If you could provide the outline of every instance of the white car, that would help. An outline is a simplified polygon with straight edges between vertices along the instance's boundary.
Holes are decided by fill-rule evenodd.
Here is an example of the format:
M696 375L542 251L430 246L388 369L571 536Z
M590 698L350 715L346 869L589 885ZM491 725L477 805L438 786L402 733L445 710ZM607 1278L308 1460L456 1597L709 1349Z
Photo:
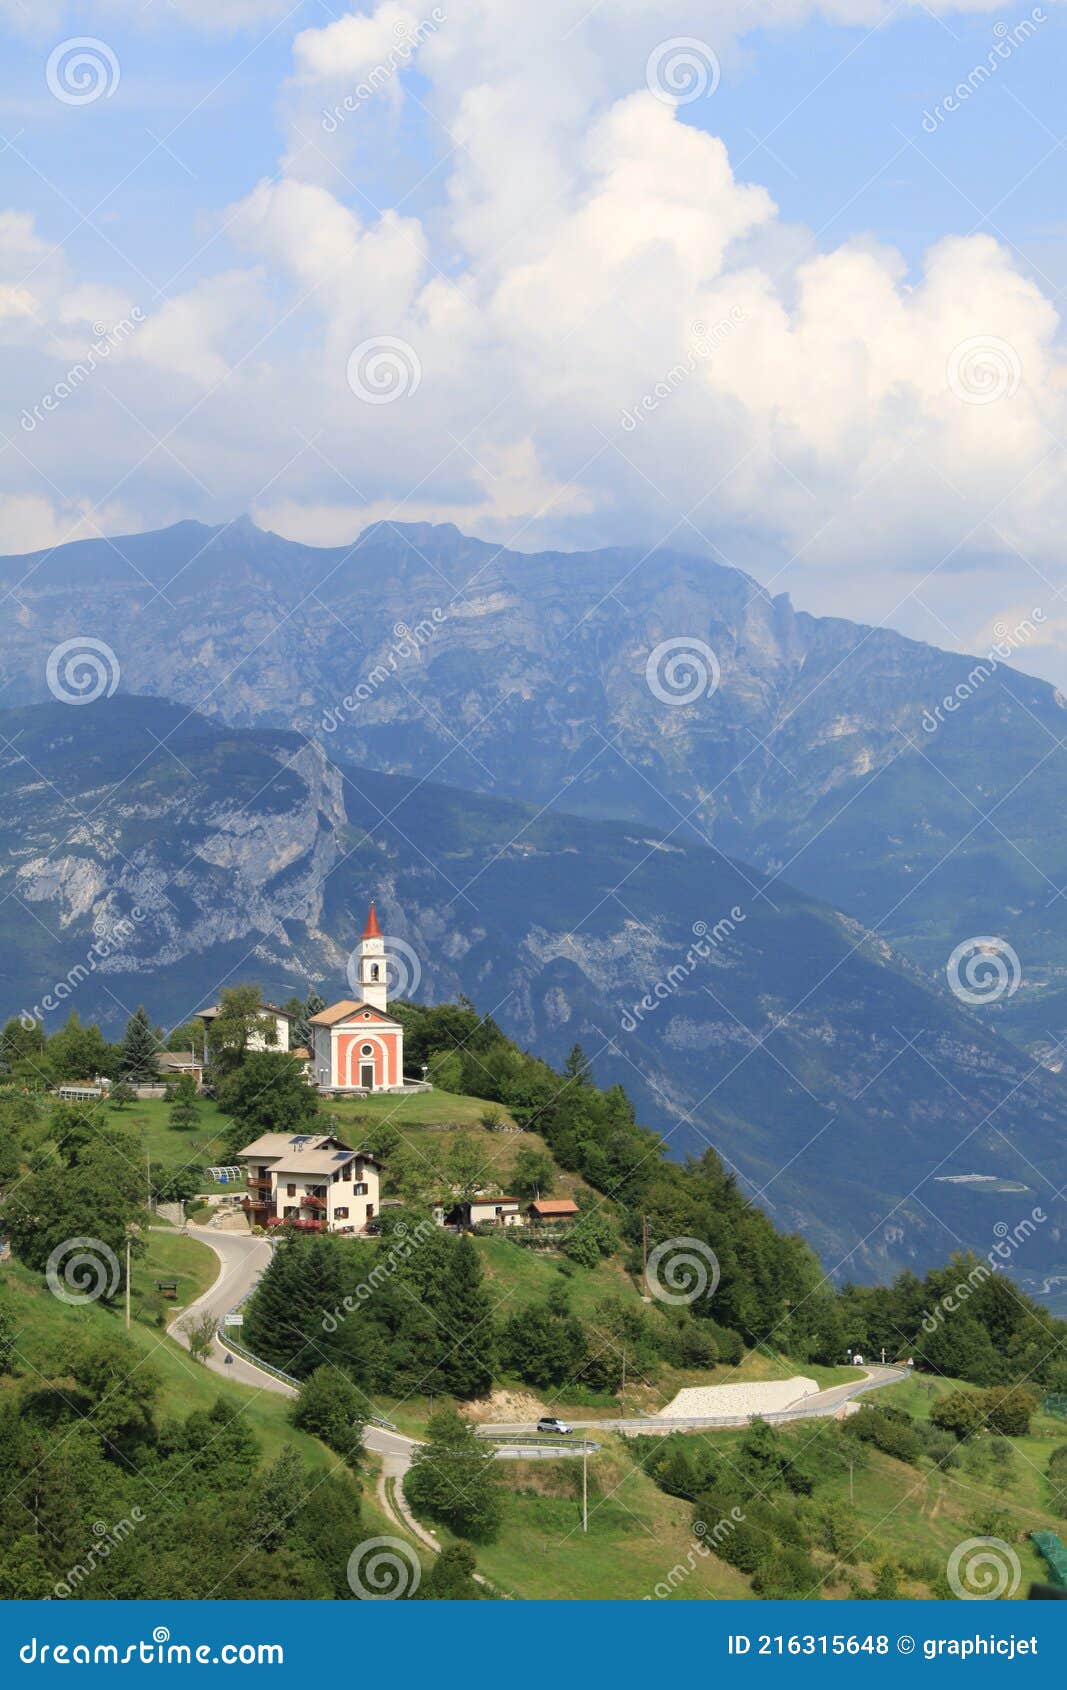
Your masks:
M570 1425L554 1417L544 1416L538 1420L536 1431L540 1434L568 1435L574 1430Z

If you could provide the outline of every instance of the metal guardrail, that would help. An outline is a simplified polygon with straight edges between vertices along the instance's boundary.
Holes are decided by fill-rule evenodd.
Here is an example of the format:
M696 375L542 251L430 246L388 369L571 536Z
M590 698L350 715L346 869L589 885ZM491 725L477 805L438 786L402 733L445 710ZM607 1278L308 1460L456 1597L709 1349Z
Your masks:
M274 1377L299 1390L303 1387L304 1382L267 1362L233 1339L221 1325L217 1329L217 1335L223 1346L233 1351L251 1364ZM367 1414L364 1420L389 1431L398 1432L397 1426L385 1417L375 1414Z
M564 1453L586 1449L591 1452L600 1450L601 1444L589 1439L567 1440L560 1438L539 1437L532 1435L513 1435L479 1431L477 1435L481 1441L497 1443L502 1445L558 1449Z

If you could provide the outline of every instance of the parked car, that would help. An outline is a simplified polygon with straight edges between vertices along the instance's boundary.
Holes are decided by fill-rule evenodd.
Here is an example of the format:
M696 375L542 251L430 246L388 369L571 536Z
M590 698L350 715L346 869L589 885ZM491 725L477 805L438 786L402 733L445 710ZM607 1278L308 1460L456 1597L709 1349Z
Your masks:
M568 1435L574 1430L570 1425L554 1417L544 1416L538 1420L536 1431L540 1434Z

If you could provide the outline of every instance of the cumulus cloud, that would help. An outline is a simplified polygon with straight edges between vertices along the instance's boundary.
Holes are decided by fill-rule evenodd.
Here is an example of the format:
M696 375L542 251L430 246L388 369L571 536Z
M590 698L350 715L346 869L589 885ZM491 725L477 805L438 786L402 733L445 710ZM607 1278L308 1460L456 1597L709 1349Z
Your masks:
M689 104L667 98L646 69L667 37L706 43L706 67L735 78L752 12L746 0L612 0L576 22L573 0L464 0L428 29L429 11L386 0L296 34L283 111L287 146L278 172L251 186L222 222L241 263L155 307L125 359L199 386L204 400L173 446L232 508L253 505L267 525L307 539L341 541L378 516L447 519L506 544L638 541L714 550L818 608L888 616L908 592L948 619L947 574L970 568L994 617L1000 604L1031 599L1029 574L1049 568L1067 515L1058 448L1067 426L1067 388L1057 308L1005 247L987 234L935 242L915 272L893 248L860 239L832 247L783 222L766 188L741 173L714 129L714 96ZM383 403L351 374L353 353L379 341L395 364L396 402ZM821 15L841 24L893 27L890 0L823 0ZM790 26L812 16L810 0L766 0L760 26ZM136 396L162 430L171 395L157 386ZM26 316L27 301L4 294L0 262L0 323ZM939 4L933 10L993 11L994 3ZM9 242L33 242L33 230L12 224Z

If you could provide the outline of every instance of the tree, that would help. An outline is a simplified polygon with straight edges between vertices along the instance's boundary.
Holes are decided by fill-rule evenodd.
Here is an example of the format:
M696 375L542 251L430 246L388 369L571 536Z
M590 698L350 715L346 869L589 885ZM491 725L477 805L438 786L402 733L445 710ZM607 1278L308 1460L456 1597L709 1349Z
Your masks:
M452 1406L437 1410L428 1423L426 1441L416 1449L404 1486L405 1495L415 1511L447 1525L459 1535L475 1541L489 1541L497 1535L501 1517L500 1476L492 1448L485 1445Z
M217 1317L209 1311L197 1317L191 1318L182 1323L182 1329L187 1335L190 1353L197 1362L205 1363L212 1350L218 1325Z
M135 1344L123 1335L110 1334L105 1338L96 1338L75 1348L69 1359L68 1370L81 1388L86 1405L84 1410L94 1429L111 1451L120 1456L130 1445L154 1440L155 1431L153 1412L161 1383L158 1375Z
M292 1416L294 1425L317 1436L352 1466L358 1466L362 1451L364 1415L364 1398L350 1379L335 1366L325 1365L315 1369L303 1384Z
M8 1308L0 1302L0 1375L10 1372L15 1351L16 1335L16 1328L14 1319Z
M551 1195L555 1183L555 1164L547 1154L531 1145L524 1145L518 1150L509 1183L516 1195L527 1200Z
M113 1085L109 1092L108 1099L109 1106L113 1109L120 1110L137 1101L136 1090L125 1080L120 1080Z
M493 1132L501 1130L504 1120L503 1111L495 1105L489 1105L481 1111L478 1116L479 1123L485 1131Z
M186 1202L198 1195L203 1188L206 1176L204 1166L197 1163L188 1163L175 1168L152 1165L152 1196L158 1202L175 1203Z
M31 1020L29 1026L20 1018L12 1017L4 1025L0 1035L0 1058L5 1068L10 1070L21 1064L43 1056L46 1042L44 1031L39 1023Z
M72 1009L62 1028L48 1040L47 1053L57 1080L90 1080L100 1075L111 1075L117 1068L118 1050L104 1039L97 1024L83 1025L76 1011Z
M299 1063L285 1052L253 1051L218 1085L218 1105L239 1124L245 1142L266 1132L295 1133L306 1131L319 1110L317 1093L306 1083Z
M191 1052L196 1053L202 1051L204 1039L204 1023L195 1017L177 1025L166 1035L165 1047L168 1052L174 1053Z
M151 1083L160 1077L155 1055L161 1042L151 1024L143 1006L139 1005L128 1021L119 1057L119 1076L131 1083Z
M294 1017L291 1029L291 1038L292 1046L310 1048L312 1040L312 1032L310 1026L310 1018L318 1014L328 1006L325 1001L316 991L311 990L303 1003L297 998L291 999L285 1006Z
M423 1577L413 1600L475 1600L487 1598L490 1594L475 1578L476 1562L473 1550L465 1543L454 1543L444 1547L434 1559L428 1573Z
M218 1085L242 1064L253 1035L258 1034L267 1047L277 1044L277 1036L274 1020L261 1014L262 992L257 985L246 985L222 989L218 1014L209 1023L207 1036L212 1072Z
M463 1237L453 1243L449 1252L448 1273L441 1300L447 1338L446 1352L440 1364L440 1371L448 1389L458 1398L470 1399L485 1395L491 1388L493 1380L494 1338L490 1300L482 1281L481 1263L471 1238Z
M170 1127L182 1131L195 1129L199 1125L200 1113L196 1084L191 1075L182 1075L178 1082L168 1117Z
M447 1176L457 1196L464 1202L481 1192L487 1164L486 1153L470 1132L460 1132L455 1136L448 1154L446 1164Z
M27 1176L4 1200L3 1225L16 1258L35 1271L43 1272L55 1251L54 1273L75 1302L114 1298L124 1283L124 1262L127 1233L145 1198L142 1170L106 1142L89 1147L74 1166L54 1168ZM68 1247L80 1239L89 1243L74 1251ZM135 1241L133 1248L137 1253L144 1247Z

